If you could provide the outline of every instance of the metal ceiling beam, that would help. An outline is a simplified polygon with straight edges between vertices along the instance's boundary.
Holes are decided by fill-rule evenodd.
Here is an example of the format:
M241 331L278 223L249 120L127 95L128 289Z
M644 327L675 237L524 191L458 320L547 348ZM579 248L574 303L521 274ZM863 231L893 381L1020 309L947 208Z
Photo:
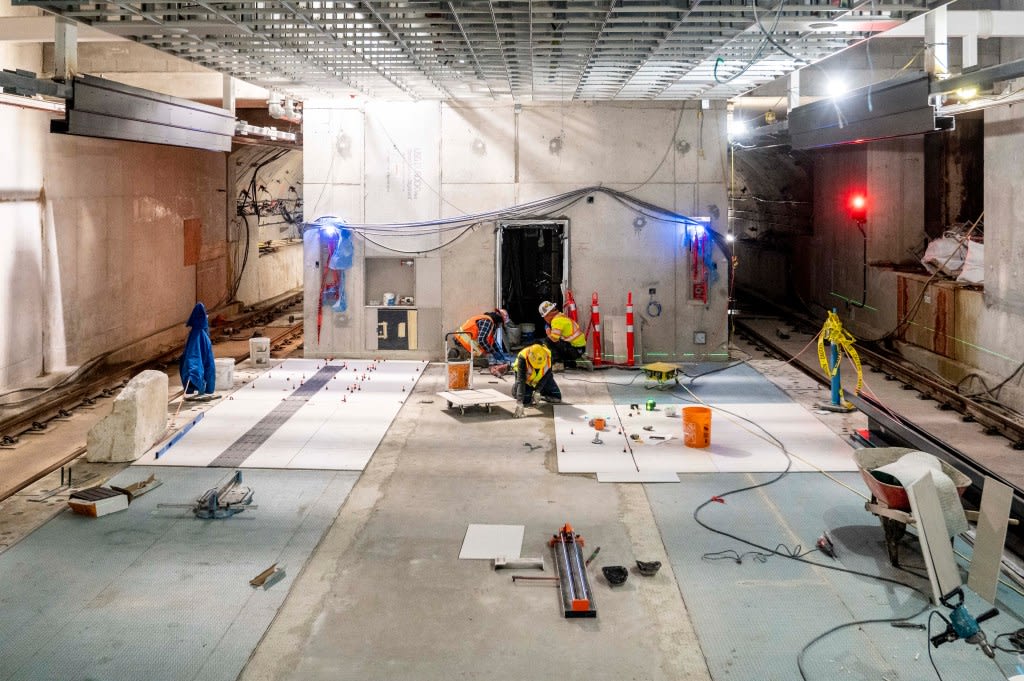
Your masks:
M454 98L451 92L443 85L435 80L432 76L423 66L415 52L395 30L388 21L382 17L368 0L363 0L362 4L366 7L376 20L392 37L405 51L408 56L416 65L429 82L446 95L450 99Z

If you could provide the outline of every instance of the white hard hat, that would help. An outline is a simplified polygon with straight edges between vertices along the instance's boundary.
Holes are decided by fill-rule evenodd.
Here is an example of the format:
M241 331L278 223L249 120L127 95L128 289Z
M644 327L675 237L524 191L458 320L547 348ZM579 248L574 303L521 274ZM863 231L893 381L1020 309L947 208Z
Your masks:
M553 303L549 301L545 301L540 304L538 309L541 317L545 317L547 315L551 312L557 310L557 306Z

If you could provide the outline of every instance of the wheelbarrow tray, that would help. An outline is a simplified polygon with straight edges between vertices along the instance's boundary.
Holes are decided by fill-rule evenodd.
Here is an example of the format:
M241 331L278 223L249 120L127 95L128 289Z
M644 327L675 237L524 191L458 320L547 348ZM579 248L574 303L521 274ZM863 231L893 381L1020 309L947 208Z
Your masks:
M910 512L911 509L906 489L900 485L887 484L874 476L871 471L894 462L907 453L916 450L900 447L889 447L887 448L867 448L855 450L854 459L864 481L877 501L892 509ZM942 470L954 483L960 496L971 486L971 479L945 462L940 460Z

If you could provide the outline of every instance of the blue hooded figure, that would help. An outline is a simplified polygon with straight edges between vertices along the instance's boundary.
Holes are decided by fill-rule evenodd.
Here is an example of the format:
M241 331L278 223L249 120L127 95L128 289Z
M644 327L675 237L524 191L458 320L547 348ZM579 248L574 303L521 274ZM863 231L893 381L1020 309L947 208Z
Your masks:
M204 303L198 302L193 309L186 325L191 329L178 367L182 384L187 396L195 393L212 394L215 390L216 370L211 340L208 331L208 321Z

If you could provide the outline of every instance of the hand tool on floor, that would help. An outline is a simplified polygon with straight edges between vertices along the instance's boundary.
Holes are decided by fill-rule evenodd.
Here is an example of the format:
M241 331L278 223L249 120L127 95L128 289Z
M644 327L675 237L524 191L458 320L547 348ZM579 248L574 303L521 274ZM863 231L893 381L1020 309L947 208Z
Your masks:
M969 643L978 645L988 657L994 658L994 650L987 641L985 633L979 628L979 623L1000 614L996 608L991 608L976 618L969 613L964 605L964 594L961 586L957 588L940 598L941 603L952 610L946 630L930 638L932 645L936 648L945 643L961 639Z
M597 613L590 584L586 572L586 565L582 555L583 537L575 533L571 525L567 523L548 542L553 552L565 617L596 617Z
M235 471L230 480L222 486L208 490L192 504L157 504L158 508L190 508L197 518L204 519L221 519L230 517L246 510L258 508L251 503L255 492L249 487L241 485L242 479L241 471Z
M265 570L249 581L250 585L257 589L261 587L265 590L269 589L273 584L283 579L285 575L285 571L283 566L279 566L275 563Z
M596 557L599 553L602 547L597 547L590 555L586 560L584 564L587 568Z
M824 554L835 560L837 557L837 553L835 547L826 531L818 539L815 546Z
M543 557L524 557L516 558L496 557L493 561L492 565L494 570L507 569L537 569L543 571L544 567Z

